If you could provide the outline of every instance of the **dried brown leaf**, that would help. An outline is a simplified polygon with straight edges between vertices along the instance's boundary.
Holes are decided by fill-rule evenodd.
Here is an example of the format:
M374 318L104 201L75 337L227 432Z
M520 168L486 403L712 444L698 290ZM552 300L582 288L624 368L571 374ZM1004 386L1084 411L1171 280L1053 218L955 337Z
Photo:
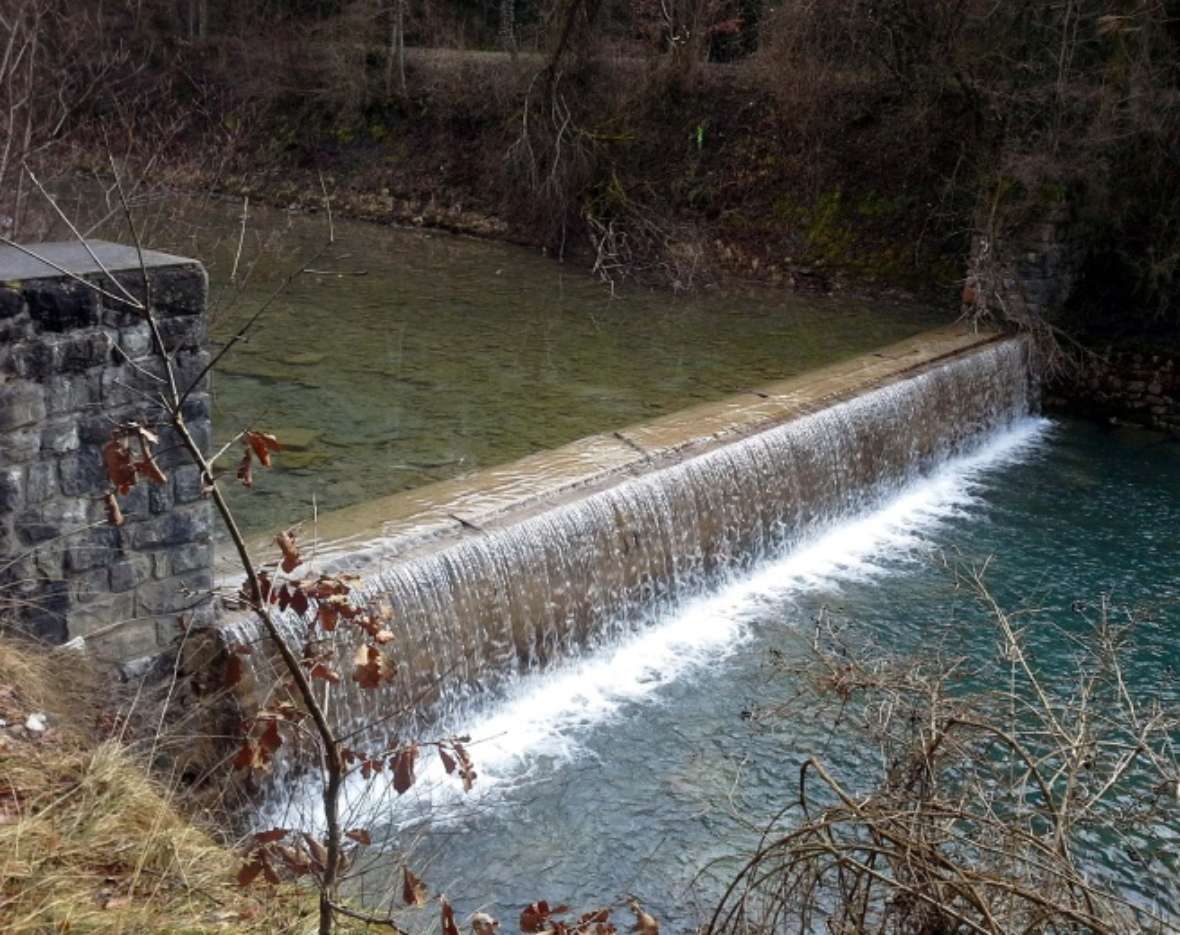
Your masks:
M226 688L232 688L241 682L245 671L245 668L242 656L235 652L228 655L226 659L223 675L223 686Z
M293 529L277 534L275 541L282 553L282 570L286 573L292 572L303 562L296 544L296 539Z
M477 775L469 755L466 750L465 746L459 740L452 740L452 746L458 759L460 766L459 773L463 783L464 791L470 791L472 788Z
M378 688L385 673L385 661L379 649L367 644L361 644L354 656L354 669L351 677L360 687L369 689Z
M238 886L244 887L249 885L256 879L263 869L263 863L258 859L253 859L242 866L239 871L237 877Z
M453 910L449 903L444 896L440 896L441 912L441 929L442 935L459 935L459 931L456 924Z
M301 617L305 615L309 607L309 600L305 592L299 588L295 588L291 597L290 606Z
M118 527L123 525L125 520L119 504L114 493L108 493L104 499L104 504L106 509L108 522L110 525Z
M263 762L260 757L260 748L252 741L247 739L239 750L233 761L234 768L241 769L252 769L259 768Z
M317 839L307 832L303 832L302 836L307 847L312 864L312 868L317 872L321 872L326 868L328 861L328 852L324 845Z
M236 475L239 480L245 487L250 488L253 486L252 470L252 462L251 451L247 448L244 452L237 469Z
M245 440L250 449L264 467L271 467L271 452L281 451L281 445L275 436L270 434L252 431L247 431L245 435Z
M549 904L544 899L530 904L522 911L519 922L522 933L539 933L549 929L548 922L551 912Z
M141 459L134 464L135 472L149 481L159 486L165 485L168 479L150 452L145 451Z
M280 858L294 876L301 877L311 871L311 864L307 857L301 852L289 847L280 847L276 849Z
M115 486L118 493L125 494L136 484L136 472L131 452L129 447L123 438L113 438L104 445L102 452L104 467L109 481Z
M628 906L634 915L636 920L633 930L641 935L659 935L659 925L657 920L643 909L642 905L633 898L628 901Z
M403 886L402 897L405 905L413 907L421 907L426 904L428 896L427 885L406 866L403 866Z
M264 854L261 860L262 864L263 875L269 884L276 885L280 884L280 878Z
M324 630L330 632L336 628L339 618L339 609L334 605L325 602L320 604L318 609L317 620Z
M327 664L321 662L313 665L308 675L314 679L321 679L327 681L332 684L337 684L340 680L340 675L336 672Z
M394 787L398 795L402 795L411 788L415 781L415 764L418 753L418 746L415 742L400 750L393 759L391 766L394 772Z
M271 720L259 738L259 745L266 755L266 759L269 760L274 752L282 745L283 741L279 729L279 722L276 720Z

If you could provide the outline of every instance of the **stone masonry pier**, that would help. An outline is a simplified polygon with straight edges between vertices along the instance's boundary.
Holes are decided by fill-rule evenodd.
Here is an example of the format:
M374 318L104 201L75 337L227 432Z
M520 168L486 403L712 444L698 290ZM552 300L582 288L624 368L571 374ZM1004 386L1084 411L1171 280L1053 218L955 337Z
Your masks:
M134 248L90 240L92 255L79 243L37 244L28 248L42 260L10 247L0 247L0 627L58 644L81 636L96 655L118 662L155 655L175 637L177 616L208 615L211 604L211 513L196 470L170 433L162 430L157 458L168 479L164 486L139 485L120 501L127 522L118 528L108 524L102 497L110 490L100 452L115 426L131 420L159 428L162 366L143 315L129 303L116 300L124 288L142 302L146 272L156 318L183 383L191 381L205 364L207 274L198 262L145 250L143 269ZM207 445L210 431L209 396L200 385L186 403L186 420L196 438Z

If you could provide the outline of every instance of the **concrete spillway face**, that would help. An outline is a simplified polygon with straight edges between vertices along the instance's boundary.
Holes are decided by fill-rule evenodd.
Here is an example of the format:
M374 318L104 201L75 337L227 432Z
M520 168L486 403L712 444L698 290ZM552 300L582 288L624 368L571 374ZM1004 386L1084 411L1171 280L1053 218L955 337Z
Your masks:
M787 548L822 525L864 509L948 457L962 452L982 435L1027 414L1031 405L1025 344L1015 339L984 344L857 396L740 439L498 524L495 528L454 538L370 576L363 587L371 597L387 600L395 611L397 677L379 690L362 692L346 680L334 690L331 713L351 731L397 710L412 709L418 716L435 717L474 692L493 689L507 678L620 637L679 602ZM305 624L286 621L297 646L305 638ZM377 745L389 729L388 721L365 740Z

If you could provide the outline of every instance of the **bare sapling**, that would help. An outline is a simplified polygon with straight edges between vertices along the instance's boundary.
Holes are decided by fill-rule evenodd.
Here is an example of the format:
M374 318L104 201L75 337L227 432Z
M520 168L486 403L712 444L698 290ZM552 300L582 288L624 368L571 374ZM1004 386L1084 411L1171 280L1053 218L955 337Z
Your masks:
M179 365L167 343L154 309L152 277L146 265L138 228L113 158L111 164L127 228L138 252L141 287L138 294L105 269L76 228L62 217L104 273L97 281L74 277L99 293L107 304L139 314L149 327L155 360L136 365L153 391L144 394L144 419L114 426L101 454L110 489L104 496L108 523L119 527L125 520L119 499L139 484L164 485L168 478L156 455L163 430L171 433L200 473L203 491L210 498L233 544L244 579L238 594L243 605L256 617L280 663L281 681L268 693L271 703L250 718L232 766L252 772L269 770L276 753L294 732L314 740L316 764L321 778L324 827L323 837L292 829L273 829L252 837L239 883L311 877L319 890L319 932L331 932L337 915L392 926L388 916L374 916L343 904L340 893L343 876L351 858L346 849L370 845L373 837L367 829L342 825L341 794L345 782L355 774L365 779L386 775L399 796L416 782L415 766L423 750L433 746L447 772L469 790L477 777L463 738L400 743L389 749L361 752L334 728L327 714L331 687L346 676L363 689L377 688L397 670L389 648L388 609L370 610L353 601L351 578L310 574L293 530L280 532L274 540L281 556L273 562L256 561L224 495L218 461L240 442L241 450L233 473L238 482L251 487L255 465L269 467L283 445L274 435L251 428L240 431L229 445L208 456L186 422L185 403L224 354L248 335L277 297L307 265L302 263L195 374ZM323 636L345 626L359 634L359 644L350 662L340 662ZM307 639L300 648L291 644L275 618L282 613L296 614L307 628ZM241 657L254 649L237 646L225 671L225 685L231 688L241 676Z
M120 500L139 484L162 485L168 477L157 456L166 433L177 441L200 474L203 491L210 498L232 544L243 577L233 601L256 619L266 637L261 644L230 646L220 678L221 687L232 690L242 682L252 657L264 652L275 674L262 688L263 704L247 716L231 760L232 768L251 777L270 773L281 751L309 753L317 779L323 822L301 820L253 833L246 842L237 882L244 887L310 880L318 891L318 931L328 933L343 919L405 932L399 913L430 905L428 884L367 825L375 809L354 806L346 800L346 786L358 783L366 790L381 779L400 798L421 780L426 755L436 756L442 773L467 793L478 779L468 736L449 736L362 743L374 725L412 712L396 711L354 730L336 725L330 713L334 694L346 680L364 691L376 690L394 678L398 670L391 623L395 609L360 597L355 576L314 572L297 528L280 531L273 539L277 557L259 561L225 500L224 482L254 487L256 470L270 468L283 453L282 439L257 427L244 428L210 455L186 422L185 405L220 358L248 336L285 288L335 244L329 204L329 236L324 248L296 268L198 369L177 362L154 310L152 284L137 226L113 159L111 164L127 227L140 258L138 294L108 272L105 286L84 279L105 301L141 316L151 331L154 361L137 363L152 391L144 396L144 419L114 425L101 453L109 489L105 496L108 523L119 527L125 520ZM658 933L658 924L634 897L610 906L576 914L567 906L538 900L521 912L521 932L609 935L618 931L611 914L624 907L634 915L638 932ZM380 912L347 899L350 881L363 881L366 858L388 880L391 866L399 868L400 891L379 899ZM454 908L444 894L436 893L441 932L458 934ZM468 920L475 935L494 932L499 922L479 911Z

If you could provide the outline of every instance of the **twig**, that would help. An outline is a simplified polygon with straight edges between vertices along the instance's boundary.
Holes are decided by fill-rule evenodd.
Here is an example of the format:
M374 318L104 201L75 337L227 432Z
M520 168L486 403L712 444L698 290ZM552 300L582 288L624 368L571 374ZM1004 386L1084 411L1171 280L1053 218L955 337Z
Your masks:
M244 242L248 213L248 205L249 197L244 195L239 236L229 280L232 283L236 282L237 273Z
M329 233L328 244L334 244L335 237L333 217L331 207L331 200L328 194L322 171L318 173L328 223Z

